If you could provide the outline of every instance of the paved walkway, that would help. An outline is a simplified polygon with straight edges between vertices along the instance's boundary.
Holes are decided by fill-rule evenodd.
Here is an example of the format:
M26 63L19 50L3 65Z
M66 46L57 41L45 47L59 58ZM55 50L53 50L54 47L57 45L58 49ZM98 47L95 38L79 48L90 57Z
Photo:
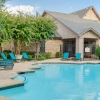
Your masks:
M60 58L55 58L57 59L52 59L41 61L36 62L39 63L67 63L68 64L73 63L71 64L78 63L78 64L85 63L91 63L95 64L96 63L100 63L100 60L82 60L84 61L76 60L63 60Z

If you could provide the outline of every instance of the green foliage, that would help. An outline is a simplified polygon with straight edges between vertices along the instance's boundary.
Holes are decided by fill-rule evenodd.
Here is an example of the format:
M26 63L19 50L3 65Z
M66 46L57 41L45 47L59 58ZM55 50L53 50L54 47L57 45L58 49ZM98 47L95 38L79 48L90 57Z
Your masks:
M61 58L62 57L62 53L60 52L56 52L56 56L57 58Z
M2 10L0 10L0 47L2 43L5 43L12 40L11 27L12 29L12 16L8 13Z
M39 46L37 46L40 42L44 40L45 41L53 38L55 34L55 32L57 28L55 24L54 25L54 21L48 18L44 17L42 17L37 14L36 17L31 15L28 15L22 14L20 11L18 15L12 15L7 12L6 12L2 10L0 10L0 47L2 43L7 42L9 41L14 43L15 50L15 54L20 54L22 46L22 44L26 44L24 45L29 46L33 43L33 40L36 44L36 53L37 51L37 47Z
M45 53L41 53L38 57L37 60L41 60L50 59L51 57L51 53L49 52L43 52Z
M30 59L34 57L32 55L28 55L28 56Z
M24 43L27 47L29 45L33 42L32 39L33 31L32 26L33 28L33 23L34 17L32 16L26 16L21 13L20 13L16 16L15 16L13 21L13 23L14 21L13 26L11 30L12 30L12 35L13 41L15 45L16 49L15 48L16 51L15 52L16 54L20 54L21 49L21 45L20 44Z
M45 17L38 17L34 20L33 27L34 25L33 29L34 31L33 38L36 43L39 43L41 41L51 39L54 37L56 29L56 25L54 24L53 20L50 19Z
M21 51L21 53L22 55L22 52L26 52L29 58L35 58L35 52L33 51Z
M4 3L8 0L0 0L0 8L4 6Z
M3 52L9 60L10 56L9 53L13 51L10 50L4 50Z
M33 28L34 31L32 32L34 33L32 37L32 39L35 41L36 45L36 53L37 51L37 47L39 46L37 46L41 41L45 41L53 38L55 34L55 32L57 28L55 24L54 25L54 21L48 18L44 17L36 17L33 24L34 27Z
M95 53L99 58L100 56L100 46L96 48Z

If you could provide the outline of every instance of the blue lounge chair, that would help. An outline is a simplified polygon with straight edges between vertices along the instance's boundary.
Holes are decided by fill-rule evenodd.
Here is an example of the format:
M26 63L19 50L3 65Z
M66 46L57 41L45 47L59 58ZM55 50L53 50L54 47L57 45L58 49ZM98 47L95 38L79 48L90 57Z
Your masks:
M7 70L8 68L12 69L14 65L13 60L0 60L0 67L3 67L5 70L7 66Z
M81 53L76 53L75 61L76 60L81 60Z
M17 56L13 55L15 54L11 52L12 53L9 53L10 56L12 60L16 61L17 60L22 60L15 57Z
M26 60L34 60L31 58L29 58L26 52L23 52L22 55L23 55L23 59Z
M69 57L69 53L67 52L66 51L63 55L63 59L68 60Z
M2 51L1 55L4 60L7 60L7 57L6 56Z

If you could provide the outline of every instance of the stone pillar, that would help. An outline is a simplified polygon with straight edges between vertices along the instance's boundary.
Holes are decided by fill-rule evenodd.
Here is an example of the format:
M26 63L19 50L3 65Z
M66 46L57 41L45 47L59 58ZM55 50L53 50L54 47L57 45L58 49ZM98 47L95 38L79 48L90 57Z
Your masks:
M82 59L84 59L84 38L79 38L79 51L81 54Z

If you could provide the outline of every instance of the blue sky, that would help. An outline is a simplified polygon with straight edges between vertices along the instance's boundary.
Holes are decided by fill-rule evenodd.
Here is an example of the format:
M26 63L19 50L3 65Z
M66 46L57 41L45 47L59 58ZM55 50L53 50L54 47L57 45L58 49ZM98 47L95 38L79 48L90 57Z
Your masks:
M89 6L94 6L100 15L100 0L8 0L10 1L6 2L6 5L10 5L10 7L14 7L13 8L17 6L18 9L19 6L23 6L21 7L25 6L28 7L27 6L35 8L32 10L31 8L31 12L32 11L35 13L37 11L41 14L42 14L44 10L54 11L68 13L81 9ZM26 8L25 8L23 8L25 12Z

